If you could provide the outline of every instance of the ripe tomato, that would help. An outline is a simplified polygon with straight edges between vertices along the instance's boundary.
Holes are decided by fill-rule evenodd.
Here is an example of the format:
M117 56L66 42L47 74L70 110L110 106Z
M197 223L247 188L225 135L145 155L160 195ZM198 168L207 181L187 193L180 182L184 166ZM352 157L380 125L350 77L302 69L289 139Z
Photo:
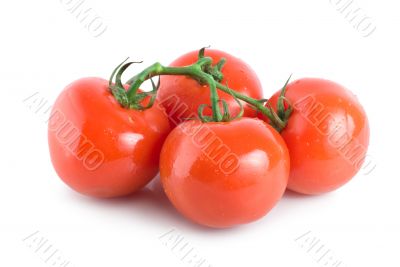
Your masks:
M288 147L290 156L291 166L288 188L299 193L310 194L319 194L335 190L350 180L359 170L366 155L369 139L369 126L367 117L362 107L354 95L344 87L331 81L312 78L305 78L290 83L287 87L286 98L293 105L294 109L287 126L281 133ZM270 104L275 108L279 96L280 90L270 98Z
M144 111L130 110L122 108L110 92L108 88L108 81L100 78L85 78L76 81L66 87L57 99L53 107L48 127L48 139L52 163L56 171L63 181L75 190L83 194L98 197L112 197L125 195L140 189L154 177L158 171L159 155L163 142L170 130L168 119L164 110L156 104L151 108Z
M218 122L204 123L194 120L184 122L174 129L167 138L162 149L160 160L160 176L166 194L176 208L186 217L200 224L217 228L228 227L253 221L262 217L274 206L284 193L287 183L289 171L289 155L285 144L278 132L261 120L250 118L242 118L229 122Z
M197 116L198 107L202 104L210 104L210 90L208 85L202 85L195 80L191 78L183 76L170 76L161 76L161 85L158 92L158 98L165 108L169 116L170 120L174 126L186 119ZM258 99L262 98L262 88L259 79L253 70L243 61L229 54L218 50L206 49L204 55L213 58L213 64L215 64L222 58L226 58L226 63L221 70L225 78L221 82L221 84L227 85L234 90L242 94ZM170 66L179 67L190 65L196 62L198 58L198 51L193 51L182 56L171 63ZM240 111L240 107L230 94L219 91L219 98L227 101L232 117L236 116ZM244 102L242 102L244 109L244 116L249 117L255 117L257 112ZM204 111L204 115L211 115L211 109Z

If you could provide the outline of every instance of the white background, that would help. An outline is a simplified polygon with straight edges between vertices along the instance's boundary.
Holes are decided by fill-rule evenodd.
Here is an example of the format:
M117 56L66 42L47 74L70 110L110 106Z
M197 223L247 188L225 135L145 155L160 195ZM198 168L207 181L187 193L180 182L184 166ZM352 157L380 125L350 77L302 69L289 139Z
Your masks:
M24 1L3 1L0 10L0 73L2 85L0 101L1 130L0 231L0 266L53 266L46 258L52 250L71 263L67 267L110 266L196 266L186 259L180 260L184 255L162 236L170 232L183 237L196 255L207 260L202 266L322 266L329 257L317 262L322 251L327 251L339 261L337 266L400 266L398 252L400 236L398 151L399 147L398 106L399 88L397 78L399 74L400 18L398 1L357 0L353 5L372 18L376 30L367 38L337 8L348 1L328 0L235 1L101 1L86 0L84 5L91 8L100 16L106 31L97 38L68 9L67 0ZM307 76L328 78L343 84L356 94L368 113L371 130L369 153L376 161L376 169L368 175L359 174L347 185L332 193L315 197L303 197L288 193L268 215L255 223L226 230L213 230L194 225L180 216L168 202L157 181L141 192L128 198L112 200L96 200L79 195L63 184L52 168L48 154L46 116L42 111L37 112L24 99L37 92L49 107L66 84L78 78L88 76L108 77L114 66L128 56L133 60L145 60L136 70L157 61L167 64L181 54L208 45L226 51L243 59L253 67L262 82L266 98L280 88L291 72L294 79ZM53 245L47 252L37 250L30 235L47 239L47 245ZM314 237L324 247L318 252L309 245Z

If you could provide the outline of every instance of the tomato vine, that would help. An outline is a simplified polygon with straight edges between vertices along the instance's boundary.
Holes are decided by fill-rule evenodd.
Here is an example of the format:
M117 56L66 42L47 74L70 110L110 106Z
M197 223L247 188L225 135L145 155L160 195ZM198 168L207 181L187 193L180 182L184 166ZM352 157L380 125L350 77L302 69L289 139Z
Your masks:
M243 112L243 108L239 100L241 100L249 104L268 118L271 125L279 132L283 130L286 126L292 110L291 106L285 98L284 94L288 83L290 79L290 76L281 91L276 113L268 104L264 106L264 103L269 101L266 99L255 99L237 92L233 89L221 83L223 76L222 69L225 63L224 57L214 65L212 58L204 56L205 48L199 50L197 61L191 65L180 67L175 67L165 66L157 62L148 67L128 80L126 84L130 87L126 90L121 80L122 73L132 64L142 62L122 62L112 73L109 86L115 98L123 107L128 108L143 110L151 107L155 100L157 91L160 84L155 85L152 79L153 77L163 75L182 75L190 77L202 84L207 84L210 89L210 94L212 117L203 115L203 111L207 104L198 106L198 115L201 121L206 122L217 122L234 120L242 116ZM239 104L241 108L241 112L236 116L232 118L229 113L228 106L225 100L219 100L217 89L231 95ZM140 92L139 87L150 78L153 88L151 92ZM151 98L149 102L145 107L140 103L148 96ZM221 105L222 103L223 112L221 112ZM285 103L289 106L285 109Z

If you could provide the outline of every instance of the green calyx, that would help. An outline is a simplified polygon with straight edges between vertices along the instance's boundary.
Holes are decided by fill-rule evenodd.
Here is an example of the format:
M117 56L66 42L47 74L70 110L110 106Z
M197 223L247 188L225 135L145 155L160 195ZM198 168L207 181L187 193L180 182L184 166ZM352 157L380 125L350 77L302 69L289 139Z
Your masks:
M222 69L225 63L226 63L226 59L225 58L221 58L215 65L207 64L201 65L203 71L208 74L211 75L216 82L220 82L223 80L223 76ZM200 60L203 58L205 58L204 53L205 55L205 49L207 48L203 47L205 48L200 49L198 56L199 61Z
M156 76L165 75L184 75L196 80L201 84L209 86L210 92L210 99L211 105L203 104L198 107L198 117L203 122L224 122L234 120L243 116L243 107L242 102L245 102L252 107L266 116L269 120L271 125L279 132L285 128L292 110L291 105L285 97L286 87L290 79L290 76L281 91L278 101L276 112L269 104L268 99L255 99L239 93L225 85L221 84L223 77L222 70L226 60L223 58L214 65L212 58L205 56L205 48L201 48L199 52L197 61L191 65L180 67L174 67L164 66L157 62L150 66L128 80L126 84L130 87L126 90L121 81L121 77L124 71L132 64L142 62L122 62L113 72L110 79L109 87L116 100L125 108L143 110L152 107L156 97L157 91L160 85L160 78L157 85L153 82L152 78ZM240 113L233 117L231 117L228 104L224 99L219 99L218 90L222 91L231 95L240 107ZM153 89L149 92L142 92L138 89L145 81L150 79ZM204 115L205 108L210 107L212 111L212 116ZM150 99L144 107L142 103L148 96ZM288 106L286 109L285 104Z
M279 96L277 104L277 114L281 120L282 119L283 121L287 121L291 114L293 110L291 105L287 99L285 97L287 86L290 80L292 75L290 75L285 84L281 90L280 96ZM285 101L288 105L288 107L286 110L284 105Z
M152 84L153 89L149 92L138 92L138 90L135 90L134 94L128 95L128 93L132 90L131 86L126 90L121 80L122 75L125 70L131 65L135 63L143 63L141 62L132 62L124 63L128 60L126 59L114 69L109 80L109 88L112 93L114 97L122 107L130 109L145 110L152 107L154 103L156 96L157 91L160 85L160 82L156 85L152 79L150 79ZM147 104L145 105L142 104L146 98L150 98Z

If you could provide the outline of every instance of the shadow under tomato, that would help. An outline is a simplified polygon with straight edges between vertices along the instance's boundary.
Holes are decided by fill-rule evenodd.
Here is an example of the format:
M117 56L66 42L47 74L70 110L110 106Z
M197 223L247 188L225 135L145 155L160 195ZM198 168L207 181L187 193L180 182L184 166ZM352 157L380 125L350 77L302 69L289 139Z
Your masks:
M324 198L333 194L335 191L330 192L322 194L314 195L304 194L298 193L294 191L287 189L284 194L283 197L283 198L292 199L309 199L320 198Z
M90 205L100 206L104 208L109 208L112 212L120 211L128 216L134 214L136 218L139 217L143 217L143 221L149 224L161 225L172 228L183 229L187 229L203 233L219 231L231 231L236 228L218 229L211 228L197 224L187 219L176 210L165 194L160 181L159 175L156 176L146 187L139 191L127 196L115 198L106 199L87 197L76 193L75 196L79 196L81 202L83 200Z
M70 191L79 202L84 202L89 205L93 205L102 209L108 210L112 213L113 217L119 219L126 216L130 219L137 221L138 218L147 224L184 230L189 230L203 234L210 234L212 237L218 231L218 235L229 235L233 232L240 231L244 229L252 229L252 227L264 227L263 225L272 223L276 220L290 220L288 210L294 209L299 210L299 201L303 201L303 206L315 200L315 198L324 198L333 194L313 195L306 195L286 190L282 198L272 210L264 217L252 223L223 229L206 227L193 222L182 215L176 210L167 197L162 187L159 176L157 176L143 189L128 196L123 197L106 199L87 197Z
M284 192L283 198L294 199L306 199L311 198L316 196L311 195L308 195L295 192L288 189Z

